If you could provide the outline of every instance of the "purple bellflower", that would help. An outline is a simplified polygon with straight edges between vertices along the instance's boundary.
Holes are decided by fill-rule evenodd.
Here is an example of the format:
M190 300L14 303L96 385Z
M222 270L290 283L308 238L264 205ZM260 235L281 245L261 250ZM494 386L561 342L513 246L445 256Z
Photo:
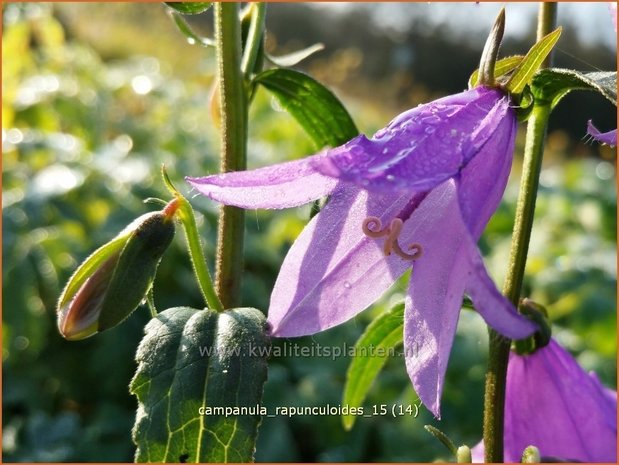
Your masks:
M193 187L213 200L243 208L282 208L298 206L330 194L329 202L309 223L296 240L285 258L272 292L268 316L273 337L291 337L313 334L345 322L373 303L406 271L413 268L405 303L404 339L407 371L422 402L438 417L444 376L464 293L468 294L486 322L507 337L518 339L529 335L536 329L497 290L486 270L476 244L501 199L510 170L517 123L509 98L499 88L477 87L470 90L419 106L400 115L369 139L361 134L345 144L303 159L254 170L187 179Z
M555 341L551 340L550 344L530 355L510 354L507 377L504 432L504 458L506 462L519 462L523 451L530 444L538 448L542 457L552 457L570 461L616 463L617 451L617 392L604 387L594 373L586 373L577 363L572 356ZM483 461L483 441L472 449L474 462Z
M612 130L604 133L601 132L593 125L590 119L587 126L587 133L596 140L601 143L607 144L611 146L617 146L617 129Z

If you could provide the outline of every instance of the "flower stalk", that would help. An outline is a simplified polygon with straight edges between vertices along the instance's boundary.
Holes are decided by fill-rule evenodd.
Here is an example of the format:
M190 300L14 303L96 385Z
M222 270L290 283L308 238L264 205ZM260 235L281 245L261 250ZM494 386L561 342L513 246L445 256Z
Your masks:
M550 110L549 103L536 101L534 105L527 127L522 177L518 199L507 277L502 291L514 305L518 305L526 263L533 221L547 126ZM484 407L484 428L485 462L503 462L504 413L506 380L511 341L489 327L489 358L486 376ZM557 3L543 2L539 7L537 38L539 40L555 28ZM545 67L550 65L551 55L544 62Z
M247 126L247 98L241 66L241 28L239 16L239 3L225 3L214 4L215 20L215 35L217 50L218 79L220 87L221 129L221 157L220 172L245 170L246 166ZM218 230L216 269L216 290L224 308L234 308L240 304L240 295L243 260L244 228L244 210L235 207L221 206Z

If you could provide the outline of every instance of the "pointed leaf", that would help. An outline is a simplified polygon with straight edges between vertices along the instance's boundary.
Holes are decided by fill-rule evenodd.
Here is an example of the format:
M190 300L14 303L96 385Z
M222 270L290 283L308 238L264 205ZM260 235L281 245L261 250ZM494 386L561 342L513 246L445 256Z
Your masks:
M290 69L271 69L258 74L252 82L262 84L267 90L273 93L283 107L297 120L319 149L328 146L334 147L344 143L358 135L358 131L351 117L343 105L332 92L308 75Z
M517 67L522 61L524 57L521 55L517 55L508 57L498 60L495 65L494 74L495 79L496 79L508 73ZM469 79L469 88L475 87L479 82L479 69L476 69L471 75Z
M176 11L172 11L171 15L177 27L182 34L187 38L190 43L196 43L206 47L215 46L215 42L213 40L199 36L189 25L186 21L182 14L177 13Z
M311 55L324 49L324 44L320 43L317 43L313 45L308 47L285 55L279 56L275 56L265 53L266 58L274 64L280 67L291 67L296 65Z
M263 388L267 375L266 357L269 349L269 340L265 333L265 319L260 311L250 308L235 309L220 313L209 310L199 311L186 307L165 310L147 324L145 336L139 345L136 357L138 368L130 386L131 392L137 396L139 404L133 434L137 448L135 460L139 462L248 462L253 460L258 425L261 419L260 404Z
M596 72L582 73L575 70L552 68L542 70L535 75L531 84L531 88L536 100L549 102L552 108L566 95L573 90L587 90L599 92L616 106L617 104L617 72Z
M526 86L531 80L560 37L562 29L560 27L544 37L529 50L520 64L504 87L511 93L518 94L522 92Z
M361 407L374 380L384 366L388 359L388 355L397 347L401 345L403 340L403 326L404 304L400 303L379 316L370 323L355 345L355 355L348 369L342 404L351 407ZM354 424L356 417L352 415L344 415L342 419L345 429L350 430Z
M189 15L193 15L201 13L207 10L212 6L212 2L197 2L189 1L187 2L164 2L167 6L183 14Z

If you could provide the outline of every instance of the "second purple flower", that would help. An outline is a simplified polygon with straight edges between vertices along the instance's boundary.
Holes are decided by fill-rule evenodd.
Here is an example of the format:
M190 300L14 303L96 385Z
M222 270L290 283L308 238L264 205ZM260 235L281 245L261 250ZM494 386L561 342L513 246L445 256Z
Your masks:
M438 417L444 377L464 293L468 294L485 321L503 335L515 339L525 338L535 330L535 326L516 312L515 308L501 295L488 275L476 244L502 197L511 167L517 121L508 96L498 89L479 87L414 108L400 115L370 139L361 135L342 145L303 159L250 171L187 179L200 193L225 204L245 208L285 208L301 205L329 195L329 202L307 225L286 256L272 293L268 316L273 336L282 337L309 335L345 322L373 303L406 271L413 268L405 304L404 340L407 369L415 389L423 403Z

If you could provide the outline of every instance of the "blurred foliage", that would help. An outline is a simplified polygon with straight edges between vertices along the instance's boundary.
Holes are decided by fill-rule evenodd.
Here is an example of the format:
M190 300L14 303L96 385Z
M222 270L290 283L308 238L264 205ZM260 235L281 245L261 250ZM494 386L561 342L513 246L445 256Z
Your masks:
M129 437L137 401L127 392L135 368L134 356L149 310L140 308L121 326L84 341L66 343L55 329L55 303L63 284L80 261L136 217L154 208L141 202L149 196L167 197L159 177L159 164L166 164L174 182L183 186L182 177L216 171L218 163L216 130L209 119L209 96L213 70L213 50L189 46L166 16L164 5L140 6L99 4L62 6L62 15L53 4L3 4L3 459L7 461L132 461L134 448ZM616 230L615 151L574 141L560 128L549 135L526 283L527 294L547 307L555 324L555 336L576 355L584 368L596 370L607 386L616 386ZM480 438L486 329L477 315L463 311L443 395L443 417L439 423L423 407L419 418L359 418L351 432L344 432L340 417L264 418L258 440L257 459L270 461L425 461L447 457L442 445L429 436L423 424L434 423L457 443L473 444ZM243 304L266 310L269 294L284 254L309 217L309 207L278 212L248 212ZM264 400L271 410L277 406L338 405L340 403L349 357L337 359L284 357L271 359ZM311 153L313 143L264 91L258 91L250 115L249 163L254 167ZM202 305L180 234L165 256L156 281L156 306ZM499 283L506 265L519 174L518 162L501 208L492 220L481 243L492 272ZM380 302L350 322L314 337L273 342L352 346L370 320L402 298L407 286L401 281ZM400 359L390 359L371 390L365 405L418 402ZM344 94L344 100L360 128L367 134L379 127L393 115L391 111ZM217 206L201 197L191 201L200 212L199 220L207 255L212 260ZM89 43L77 38L71 13L83 19L87 8L94 8L101 27L79 26L97 36ZM342 67L357 55L340 56L311 66L326 75L336 61ZM382 81L377 96L389 92L389 82ZM149 27L136 32L136 21L148 21ZM460 89L473 68L466 69Z

